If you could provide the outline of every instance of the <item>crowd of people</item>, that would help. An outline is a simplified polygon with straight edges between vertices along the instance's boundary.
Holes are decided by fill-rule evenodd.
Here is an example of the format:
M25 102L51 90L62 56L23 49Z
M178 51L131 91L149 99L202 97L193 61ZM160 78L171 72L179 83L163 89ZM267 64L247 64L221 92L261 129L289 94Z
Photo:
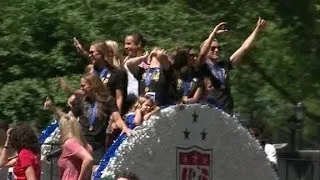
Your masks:
M133 128L140 125L163 107L171 105L179 105L199 103L211 104L231 115L233 114L233 101L230 93L229 72L242 61L244 54L248 52L258 34L265 25L265 21L259 18L254 30L238 49L226 60L220 60L220 44L216 38L217 34L227 32L226 23L222 22L216 26L200 47L199 54L195 49L188 47L179 47L170 52L155 46L150 53L144 49L146 42L140 33L130 34L125 37L124 44L125 58L120 57L118 42L110 40L98 40L93 42L88 50L74 37L74 44L78 53L89 61L79 82L79 89L72 91L63 79L59 79L61 86L69 95L67 102L70 112L63 112L59 107L55 107L53 99L47 98L44 104L44 108L52 111L57 115L59 122L61 148L58 164L62 180L81 180L90 179L90 176L107 150L120 133L130 136ZM13 166L13 173L17 179L40 179L39 145L37 136L32 127L25 123L21 123L8 130L5 136L6 138L1 149L0 166L5 167Z

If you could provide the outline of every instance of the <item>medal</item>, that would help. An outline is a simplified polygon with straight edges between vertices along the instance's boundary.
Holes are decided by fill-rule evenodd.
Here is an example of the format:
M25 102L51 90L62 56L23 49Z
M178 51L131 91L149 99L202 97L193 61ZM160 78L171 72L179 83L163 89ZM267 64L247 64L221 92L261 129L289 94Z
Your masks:
M182 79L178 79L177 86L178 91L182 86L183 82Z
M158 69L157 69L154 75L154 78L152 78L156 81L158 81L160 76L160 73Z
M106 78L103 80L103 84L107 84L109 79L110 78Z
M94 130L93 125L90 125L89 127L89 131L93 131Z

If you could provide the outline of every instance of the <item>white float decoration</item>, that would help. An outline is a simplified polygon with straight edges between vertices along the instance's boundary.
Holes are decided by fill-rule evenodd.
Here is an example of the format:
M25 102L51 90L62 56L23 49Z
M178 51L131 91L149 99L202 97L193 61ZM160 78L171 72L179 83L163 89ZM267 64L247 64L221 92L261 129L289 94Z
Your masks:
M59 179L59 174L58 169L56 165L57 158L52 158L50 162L47 161L46 156L51 153L51 152L60 148L59 143L60 145L60 136L59 121L55 120L45 128L41 133L39 139L41 146L41 179L50 179L54 180Z
M135 129L132 136L128 138L124 137L119 138L101 162L95 174L93 179L114 179L115 173L122 170L128 170L137 174L141 180L153 179L154 180L190 180L194 179L209 180L251 180L270 180L277 179L275 174L270 166L265 154L262 150L257 141L250 136L246 129L242 127L236 119L229 116L220 110L203 105L190 105L182 109L175 107L170 107L162 109L160 113L152 117L141 126ZM110 152L114 149L114 153Z

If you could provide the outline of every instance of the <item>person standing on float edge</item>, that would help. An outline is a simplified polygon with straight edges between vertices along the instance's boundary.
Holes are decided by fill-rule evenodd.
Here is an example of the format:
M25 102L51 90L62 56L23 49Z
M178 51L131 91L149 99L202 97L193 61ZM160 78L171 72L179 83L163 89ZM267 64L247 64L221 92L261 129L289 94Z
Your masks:
M204 77L210 78L212 84L214 88L210 94L215 100L218 103L218 107L230 114L233 114L233 101L231 96L229 80L229 73L232 68L240 64L244 56L248 51L252 45L257 35L265 25L265 21L259 17L257 24L255 28L251 34L243 43L239 49L238 49L230 56L229 61L220 61L220 50L221 48L219 42L215 38L217 34L222 33L227 31L225 22L218 24L213 30L207 39L202 43L200 53L196 61L196 65L199 71L202 75Z

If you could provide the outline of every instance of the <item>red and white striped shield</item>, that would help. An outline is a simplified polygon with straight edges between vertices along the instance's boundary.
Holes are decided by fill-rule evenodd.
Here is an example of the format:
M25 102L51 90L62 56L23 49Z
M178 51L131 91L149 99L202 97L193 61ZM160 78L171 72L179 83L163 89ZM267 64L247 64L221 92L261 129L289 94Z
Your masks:
M212 149L203 149L199 147L195 146L193 146L189 148L185 148L177 147L177 179L180 180L212 180Z

